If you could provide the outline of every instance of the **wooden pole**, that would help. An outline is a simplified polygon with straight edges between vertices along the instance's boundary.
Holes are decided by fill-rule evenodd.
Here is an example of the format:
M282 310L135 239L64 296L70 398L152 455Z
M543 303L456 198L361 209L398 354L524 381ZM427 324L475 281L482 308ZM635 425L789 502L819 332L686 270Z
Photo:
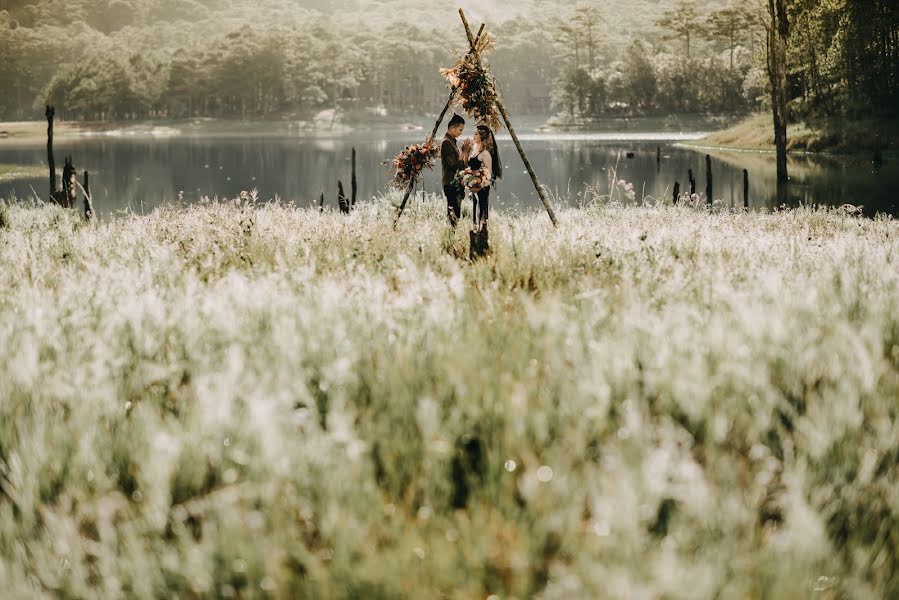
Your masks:
M679 182L675 182L674 186L673 197L673 202L676 206L677 205L679 200L680 194L680 184Z
M86 169L83 174L83 183L82 190L85 195L84 200L85 219L89 221L93 219L94 212L92 205L92 199L90 191L89 174Z
M320 213L323 213L324 201L324 190L322 189L320 197L320 202L319 207Z
M57 183L54 157L53 152L53 131L54 125L55 107L47 104L45 114L48 123L47 136L47 148L50 184L50 197L57 193Z
M426 142L432 142L436 136L441 124L453 102L456 93L456 89L451 89L449 96L442 111L440 113L433 129ZM409 198L414 190L414 180L410 182L396 214L393 227L396 228L398 221L402 215ZM478 35L475 42L475 47L485 28L485 23L482 23L478 32Z
M358 188L356 170L356 151L355 147L352 148L351 171L351 209L355 207L357 199L357 194Z
M749 209L749 177L748 170L744 168L743 173L743 203L744 209Z
M696 181L694 177L692 169L688 169L688 173L690 189L690 193L691 197L696 193Z
M496 106L500 113L516 148L519 153L538 194L551 221L555 227L559 226L552 206L546 194L545 190L540 183L512 125L509 115L498 95L496 96ZM477 48L477 43L466 18L463 9L459 9L459 13L466 31L466 34L469 40L471 51L476 61L480 64L480 58Z
M407 203L409 198L414 190L414 182L410 182L405 193L402 201L398 209L393 225L395 229L399 219L403 213L405 207Z
M338 203L339 209L342 214L349 214L350 210L350 205L348 199L346 198L343 186L342 181L338 180Z
M707 154L705 158L706 162L706 173L707 177L706 186L707 205L710 209L713 203L713 180L711 159L710 155Z

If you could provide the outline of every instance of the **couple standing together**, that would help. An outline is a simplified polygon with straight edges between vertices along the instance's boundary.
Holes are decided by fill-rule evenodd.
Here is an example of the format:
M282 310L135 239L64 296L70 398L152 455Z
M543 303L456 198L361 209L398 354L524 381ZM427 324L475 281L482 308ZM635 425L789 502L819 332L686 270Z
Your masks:
M475 171L485 167L488 173L487 180L491 184L502 176L502 167L495 138L491 129L485 125L480 125L475 129L474 141L466 138L460 145L459 140L465 128L465 121L460 115L454 115L449 122L447 132L441 147L442 183L448 206L448 217L451 225L455 228L461 216L461 203L466 191L464 186L457 181L457 175L468 167ZM471 189L473 202L473 215L475 230L481 230L486 225L489 214L489 198L491 185L485 187Z

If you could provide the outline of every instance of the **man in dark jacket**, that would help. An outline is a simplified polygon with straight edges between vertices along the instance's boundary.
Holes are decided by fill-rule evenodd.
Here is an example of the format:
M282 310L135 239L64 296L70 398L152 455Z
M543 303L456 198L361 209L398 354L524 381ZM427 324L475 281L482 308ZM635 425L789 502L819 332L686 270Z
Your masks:
M461 203L464 192L455 180L457 173L465 169L467 156L471 148L471 140L464 140L460 151L457 141L464 131L465 125L464 119L458 115L454 115L449 122L447 132L441 147L442 177L443 190L447 200L449 221L452 226L456 226L461 215Z

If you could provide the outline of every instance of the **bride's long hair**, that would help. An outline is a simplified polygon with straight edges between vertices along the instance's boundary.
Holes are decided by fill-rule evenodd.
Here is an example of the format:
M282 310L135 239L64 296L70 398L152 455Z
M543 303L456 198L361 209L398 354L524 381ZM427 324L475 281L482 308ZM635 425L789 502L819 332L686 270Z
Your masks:
M498 149L493 131L487 125L479 125L476 129L482 144L482 149L488 151L492 158L493 168L492 168L494 179L502 179L502 165L499 154Z

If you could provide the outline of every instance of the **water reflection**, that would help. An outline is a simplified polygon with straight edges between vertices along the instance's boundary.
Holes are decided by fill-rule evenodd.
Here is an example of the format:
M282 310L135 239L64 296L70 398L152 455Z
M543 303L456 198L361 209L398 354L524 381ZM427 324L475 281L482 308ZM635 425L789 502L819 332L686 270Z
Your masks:
M401 132L395 135L323 138L155 139L113 139L93 138L57 143L57 156L73 154L78 169L90 169L97 210L112 211L128 207L145 210L177 198L181 192L188 202L204 196L233 197L243 190L258 189L262 198L278 197L304 205L316 204L320 191L324 189L328 205L336 206L337 179L349 184L351 147L357 147L360 197L365 200L383 192L390 175L383 162L420 137L420 132ZM653 134L576 134L556 136L527 134L523 143L543 183L564 202L574 204L587 185L608 193L610 174L634 184L637 197L670 198L676 181L684 192L689 189L687 171L693 169L700 193L705 189L705 154L677 146L676 141L689 135ZM864 205L866 213L883 212L898 213L894 191L899 185L899 167L888 161L876 173L870 161L850 158L801 156L790 158L791 184L778 196L773 155L713 152L714 196L728 206L742 206L744 167L750 173L750 206L771 208L784 204ZM510 139L500 136L499 143L507 168L496 197L498 207L540 207L539 200ZM43 165L46 157L42 145L26 148L0 148L0 163ZM0 184L0 196L32 197L31 187L43 195L47 183L43 177ZM439 172L427 172L423 184L425 191L439 191ZM662 155L661 165L656 162L659 147Z

